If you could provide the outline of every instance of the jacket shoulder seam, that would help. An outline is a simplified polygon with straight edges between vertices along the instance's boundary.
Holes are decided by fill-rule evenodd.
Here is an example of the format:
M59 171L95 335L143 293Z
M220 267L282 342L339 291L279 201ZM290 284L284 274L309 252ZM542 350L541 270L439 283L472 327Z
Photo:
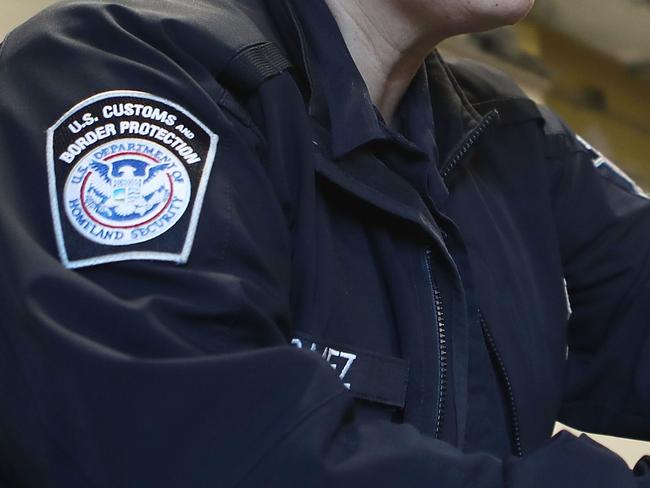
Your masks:
M4 56L5 52L7 49L6 47L11 35L11 32L9 32L0 43L0 69L2 66L2 64L4 60Z

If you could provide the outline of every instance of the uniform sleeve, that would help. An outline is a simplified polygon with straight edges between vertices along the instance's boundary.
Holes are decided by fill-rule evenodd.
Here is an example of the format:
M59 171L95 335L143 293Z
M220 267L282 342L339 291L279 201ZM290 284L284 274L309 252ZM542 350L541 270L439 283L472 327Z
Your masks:
M572 313L569 323L569 349L566 373L566 389L560 420L585 431L646 440L650 440L650 201L645 193L616 166L583 140L575 135L555 116L549 115L548 129L555 133L550 138L554 147L548 161L553 174L555 211L562 258Z
M170 42L171 24L149 21L129 7L86 1L52 9L9 36L0 60L0 479L12 486L160 487L373 486L476 488L543 487L551 475L554 487L637 487L642 478L635 478L619 458L565 433L523 461L471 454L422 435L411 427L381 421L361 425L356 421L353 401L333 370L316 355L287 344L292 324L289 304L291 245L276 169L270 171L264 157L264 140L243 121L224 112L218 102L224 93L204 66L192 61L192 49L205 55L205 40L175 25L183 41ZM141 117L130 121L150 124L140 137L123 137L109 129L93 133L113 143L83 164L74 155L84 141L63 139L68 149L51 160L62 166L48 167L48 148L59 147L51 128L72 106L88 109L77 111L62 132L82 132L100 119L93 101L129 95L102 117L117 117L119 110L134 112L137 105ZM153 117L160 126L171 114L191 114L220 138L204 195L192 194L173 167L182 158L189 164L202 159L158 129L160 155L153 148ZM191 222L175 217L184 207L171 197L190 198L184 217L199 212L193 239ZM179 242L192 248L174 262L167 259ZM114 243L135 228L134 240L122 247ZM149 20L156 16L154 5L140 2ZM116 125L127 132L144 126ZM188 141L187 127L174 127ZM162 214L154 206L169 200ZM56 183L62 170L65 185Z

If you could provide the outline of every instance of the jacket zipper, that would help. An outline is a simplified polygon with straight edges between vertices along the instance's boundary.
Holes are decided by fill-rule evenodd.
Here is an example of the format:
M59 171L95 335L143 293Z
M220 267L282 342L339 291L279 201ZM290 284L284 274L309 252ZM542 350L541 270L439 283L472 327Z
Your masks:
M453 157L448 160L443 166L440 172L443 179L447 178L474 145L478 141L485 131L494 121L500 117L498 110L494 109L489 112L481 121L478 126L471 131Z
M427 249L426 254L427 273L433 301L435 321L435 334L439 351L438 364L439 373L438 380L438 398L435 416L435 429L436 437L440 436L446 404L448 373L448 357L446 329L443 304L441 295L433 279L431 249ZM447 177L469 151L493 121L500 116L496 108L487 114L475 129L471 131L464 141L460 148L448 162L443 165L441 172L443 179Z
M426 260L427 274L433 302L434 310L434 333L438 348L438 399L435 414L435 433L436 437L440 437L443 422L446 403L448 372L448 359L447 340L445 318L442 297L433 279L432 262L432 252L429 248L426 252Z
M523 457L523 450L521 441L519 419L518 411L510 379L508 374L502 357L496 345L496 343L490 331L482 311L479 309L479 317L482 330L488 346L490 355L497 366L499 370L499 374L501 382L506 394L511 423L512 442L515 453L518 457Z

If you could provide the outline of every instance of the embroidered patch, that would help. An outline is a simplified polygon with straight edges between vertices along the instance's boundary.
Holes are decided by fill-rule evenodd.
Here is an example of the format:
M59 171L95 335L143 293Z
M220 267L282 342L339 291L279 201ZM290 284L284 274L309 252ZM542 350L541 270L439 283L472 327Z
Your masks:
M75 268L126 260L158 260L185 263L189 257L219 138L184 108L169 101L146 93L129 91L112 91L99 94L76 105L48 130L47 139L49 184L53 218L60 258L66 267Z
M635 194L647 199L650 198L638 184L631 178L618 166L596 149L580 136L576 135L578 141L592 154L592 162L602 176L629 193Z

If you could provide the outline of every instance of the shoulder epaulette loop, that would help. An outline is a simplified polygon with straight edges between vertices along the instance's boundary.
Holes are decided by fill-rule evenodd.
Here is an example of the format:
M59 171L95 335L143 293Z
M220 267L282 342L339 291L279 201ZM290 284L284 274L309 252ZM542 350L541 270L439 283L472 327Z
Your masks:
M231 90L239 95L245 95L254 91L262 83L268 79L280 74L293 66L274 42L263 42L247 46L239 52L228 64L219 77L219 81L225 84Z

